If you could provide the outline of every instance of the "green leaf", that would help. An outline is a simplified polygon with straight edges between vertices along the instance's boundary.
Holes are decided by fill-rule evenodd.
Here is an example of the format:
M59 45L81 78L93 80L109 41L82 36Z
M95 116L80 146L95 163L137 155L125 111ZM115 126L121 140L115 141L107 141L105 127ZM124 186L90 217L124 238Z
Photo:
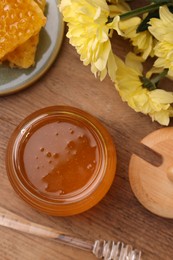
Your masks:
M147 23L149 22L151 18L160 18L159 14L159 10L154 10L156 11L149 12L148 14L138 27L136 31L138 34L138 32L142 32L149 29L148 28L150 25ZM168 6L170 12L173 13L173 6ZM158 2L161 0L156 0L156 2ZM164 2L166 1L161 1Z
M153 12L150 12L140 24L137 29L136 31L137 33L140 32L147 30L150 25L147 23L149 22L151 18L160 18L159 14L159 10L157 10Z
M141 76L139 77L141 82L142 82L143 86L143 88L146 88L151 91L157 89L157 87L161 79L163 79L167 74L169 70L168 69L164 69L160 74L156 74L156 76L151 79L148 78L144 76Z
M144 76L141 76L139 77L142 83L144 88L146 88L151 91L155 89L156 89L156 85L149 79Z

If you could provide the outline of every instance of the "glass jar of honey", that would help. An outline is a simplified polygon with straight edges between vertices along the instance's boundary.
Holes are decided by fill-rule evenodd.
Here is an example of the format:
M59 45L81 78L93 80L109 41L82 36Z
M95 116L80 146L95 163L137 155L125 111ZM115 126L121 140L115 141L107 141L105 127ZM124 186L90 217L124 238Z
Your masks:
M65 106L54 106L41 109L33 113L23 120L15 130L11 137L7 148L6 165L8 177L14 189L24 201L36 209L49 215L62 216L77 214L85 211L97 204L105 195L109 189L114 179L116 168L116 152L114 144L110 135L104 126L95 118L91 115L77 108Z

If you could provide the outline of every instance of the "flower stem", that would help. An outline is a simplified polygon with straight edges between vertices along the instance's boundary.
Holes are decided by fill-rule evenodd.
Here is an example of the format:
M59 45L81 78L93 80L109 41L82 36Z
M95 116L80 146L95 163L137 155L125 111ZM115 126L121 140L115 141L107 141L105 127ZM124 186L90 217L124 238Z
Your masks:
M162 72L153 78L151 79L144 77L146 76L141 76L139 77L142 83L144 88L146 88L151 91L157 89L157 83L163 78L167 75L168 71L168 69L164 69Z
M154 84L158 83L159 81L167 75L168 71L168 69L165 69L161 72L163 73L158 74L158 75L151 79L151 82Z
M169 5L173 5L173 1L171 0L166 0L164 1L163 1L159 3L148 5L147 5L143 7L138 8L133 10L120 15L120 19L123 20L142 14L153 11L157 10L160 6L167 4L167 6Z

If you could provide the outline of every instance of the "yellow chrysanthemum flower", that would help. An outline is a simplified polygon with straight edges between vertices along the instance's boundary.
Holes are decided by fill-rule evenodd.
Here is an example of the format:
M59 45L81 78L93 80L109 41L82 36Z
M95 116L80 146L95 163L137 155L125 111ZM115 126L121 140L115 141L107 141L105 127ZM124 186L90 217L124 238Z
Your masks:
M107 23L108 19L110 15L110 10L105 0L62 0L59 8L63 15L64 19L68 24L68 31L67 36L70 40L70 44L76 48L78 54L80 54L80 58L85 65L91 64L91 71L102 80L104 79L108 72L110 77L114 82L115 76L115 69L116 65L110 42L109 35L110 30L114 28L117 24L116 17L111 23Z
M117 31L118 33L119 34L126 39L129 39L135 48L134 50L136 54L141 54L143 60L146 60L150 54L152 57L152 52L153 46L154 44L152 35L148 32L148 30L141 32L137 32L137 29L138 27L141 23L142 19L138 17L134 17L124 20L120 20L118 26L119 27Z
M158 41L154 49L154 54L158 57L154 64L155 67L162 68L167 68L169 69L168 76L169 76L173 77L173 15L169 10L167 6L162 6L164 7L160 7L160 19L154 18L153 17L150 21L150 25L148 28L150 32Z
M143 66L142 68L141 58L138 57L131 53L129 53L126 58L125 63L116 56L115 58L117 66L116 75L115 86L119 93L123 101L127 102L129 106L137 112L142 112L142 113L150 115L153 121L156 121L163 125L169 125L170 116L173 116L173 108L170 103L173 103L173 92L167 92L163 90L159 89L154 90L150 91L146 88L143 87L140 78L142 76L142 72Z

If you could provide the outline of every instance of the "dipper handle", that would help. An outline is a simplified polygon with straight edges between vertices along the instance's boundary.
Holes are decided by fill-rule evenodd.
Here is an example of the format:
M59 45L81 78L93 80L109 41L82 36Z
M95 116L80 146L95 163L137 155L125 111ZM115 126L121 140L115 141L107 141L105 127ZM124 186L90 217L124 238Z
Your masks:
M48 227L41 225L35 223L27 220L1 207L0 208L0 225L14 230L26 233L40 237L50 239L75 247L88 251L92 252L97 258L101 258L107 260L141 260L141 252L137 250L133 250L133 248L129 245L125 245L121 242L107 241L103 240L89 241L84 239L76 238L72 236Z

